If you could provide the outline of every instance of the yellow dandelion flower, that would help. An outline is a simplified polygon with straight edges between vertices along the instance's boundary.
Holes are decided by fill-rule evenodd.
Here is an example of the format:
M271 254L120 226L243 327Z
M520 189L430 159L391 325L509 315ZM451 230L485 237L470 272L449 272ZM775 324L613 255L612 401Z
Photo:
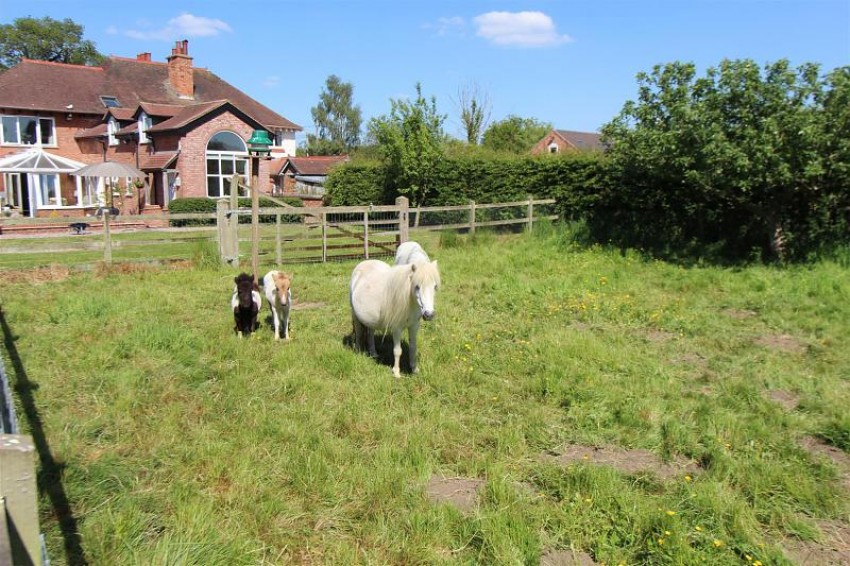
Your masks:
M676 515L676 512L671 510L667 510L666 513L668 516L672 516Z
M667 530L665 530L664 533L665 535L670 536L672 534L671 531Z
M686 482L688 482L692 481L692 477L689 475L685 475L684 478Z
M591 503L592 501L592 499L590 498L585 498L584 502L585 501L587 503Z
M664 543L664 539L659 537L658 542L659 545L663 545Z
M748 561L752 561L752 556L748 555L745 555L745 559Z
M760 560L756 560L753 564L755 566L762 566L762 562Z
M714 539L713 544L716 548L720 548L721 547L725 544L724 543L723 541L718 539Z
M702 527L698 526L696 526L695 529L697 532L701 532L702 531Z

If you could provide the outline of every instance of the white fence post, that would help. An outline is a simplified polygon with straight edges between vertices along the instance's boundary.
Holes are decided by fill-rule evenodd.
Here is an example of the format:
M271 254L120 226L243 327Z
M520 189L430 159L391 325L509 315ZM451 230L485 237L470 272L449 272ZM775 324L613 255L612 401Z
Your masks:
M527 229L530 233L533 228L533 196L529 195L528 199L527 212Z
M475 234L476 214L476 205L475 201L470 201L469 224L469 234Z
M112 248L110 226L110 212L104 209L103 214L104 243L104 262L108 265L110 265L112 261Z

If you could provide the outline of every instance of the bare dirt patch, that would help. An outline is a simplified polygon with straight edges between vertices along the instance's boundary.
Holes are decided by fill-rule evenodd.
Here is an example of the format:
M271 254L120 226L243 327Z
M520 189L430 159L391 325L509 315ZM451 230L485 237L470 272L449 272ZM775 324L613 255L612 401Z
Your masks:
M478 493L485 480L470 478L448 478L433 476L429 481L426 487L426 496L431 503L449 503L465 514L473 512L477 503Z
M623 473L633 475L644 473L651 473L662 479L668 479L678 476L695 473L700 469L695 462L682 458L678 458L671 462L663 462L660 457L648 450L640 449L624 449L616 447L600 447L577 445L568 445L559 453L548 455L549 459L553 459L562 465L581 463L610 466Z
M799 564L838 565L850 565L850 525L837 521L822 520L817 523L823 535L823 542L803 541L795 539L785 539L781 544L789 558Z
M764 394L767 399L778 404L787 410L795 410L801 399L799 395L783 390L767 390Z
M822 440L812 436L805 436L800 439L800 444L806 451L815 456L824 457L832 461L837 466L850 473L850 456L839 448L830 445Z
M58 265L21 270L17 269L13 270L0 270L0 281L5 282L25 282L36 285L43 284L55 281L61 281L66 279L70 276L71 270L67 267Z
M644 337L649 341L655 343L663 343L672 340L676 335L667 331L654 329L656 330L649 330L644 333Z
M571 550L556 550L552 549L544 552L540 560L540 566L592 566L597 564L590 555L584 552Z
M751 310L745 309L728 308L722 311L723 314L731 318L738 320L742 320L750 318L757 316L756 312Z
M755 341L756 344L772 349L793 353L802 353L806 351L806 345L800 340L790 335L784 334L778 335L766 335L758 337Z

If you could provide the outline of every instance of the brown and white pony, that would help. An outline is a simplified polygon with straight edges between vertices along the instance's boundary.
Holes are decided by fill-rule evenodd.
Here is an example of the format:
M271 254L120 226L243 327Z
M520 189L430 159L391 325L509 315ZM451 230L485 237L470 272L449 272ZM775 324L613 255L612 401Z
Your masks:
M275 338L278 341L281 337L281 325L283 328L283 336L284 340L289 340L289 318L291 306L291 275L277 270L273 270L264 275L263 282L264 293L271 309L274 324Z

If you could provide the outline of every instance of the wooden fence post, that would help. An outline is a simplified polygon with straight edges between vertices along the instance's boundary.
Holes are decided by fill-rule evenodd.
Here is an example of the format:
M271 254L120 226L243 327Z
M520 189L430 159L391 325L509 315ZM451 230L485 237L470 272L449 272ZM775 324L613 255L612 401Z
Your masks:
M222 263L226 265L232 265L234 262L238 262L238 239L234 238L235 233L232 226L238 222L238 216L235 210L230 210L227 199L222 198L217 200L216 216L219 248L219 252Z
M327 262L327 213L323 212L321 216L321 220L322 224L321 226L322 234L322 263Z
M277 213L276 216L276 265L278 266L282 265L282 245L281 222L281 214Z
M469 230L470 234L475 234L476 217L476 205L475 201L470 201L469 224Z
M527 212L527 231L531 232L533 228L533 196L529 195L528 199Z
M8 524L9 544L13 564L42 564L42 558L39 532L35 462L35 447L31 437L24 435L0 434L0 494L3 502L4 530Z
M365 211L363 214L364 234L364 259L369 259L369 212Z
M106 209L103 212L104 246L104 262L109 266L112 262L112 248L110 226L110 214Z
M396 198L395 205L399 207L398 214L399 227L398 244L406 243L409 239L409 200L405 197L401 196Z

